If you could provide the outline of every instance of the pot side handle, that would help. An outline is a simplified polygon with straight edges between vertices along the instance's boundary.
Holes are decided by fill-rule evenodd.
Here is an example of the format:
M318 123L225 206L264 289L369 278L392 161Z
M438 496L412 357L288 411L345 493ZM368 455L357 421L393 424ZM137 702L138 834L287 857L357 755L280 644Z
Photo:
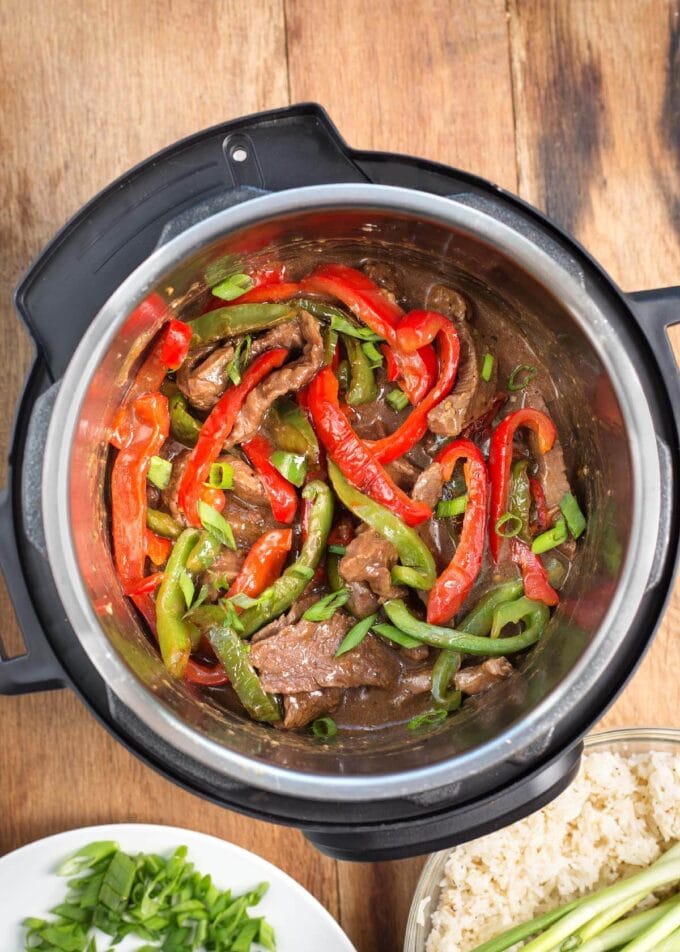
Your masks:
M22 569L16 538L13 504L9 487L0 490L0 567L26 647L26 653L13 657L7 657L0 642L0 695L14 695L61 688L67 686L67 678L52 650L35 611Z
M337 832L320 831L302 828L305 837L324 854L338 860L357 862L379 862L418 856L459 845L500 829L544 807L568 787L578 772L584 745L580 741L535 770L527 777L521 778L502 790L466 804L458 805L454 797L451 806L437 813L413 818L397 823L387 823L382 827L363 827L359 816L355 827L350 832L345 828Z
M628 293L626 297L639 325L649 342L659 366L668 391L674 414L676 428L680 435L680 370L667 332L670 327L680 323L680 286L671 287Z

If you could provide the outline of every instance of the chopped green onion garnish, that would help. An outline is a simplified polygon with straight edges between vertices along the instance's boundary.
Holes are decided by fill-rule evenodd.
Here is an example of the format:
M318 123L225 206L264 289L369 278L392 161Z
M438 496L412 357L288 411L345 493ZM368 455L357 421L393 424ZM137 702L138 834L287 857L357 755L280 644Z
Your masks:
M331 717L326 716L315 720L311 726L312 733L317 737L323 739L329 739L335 736L338 730L336 723Z
M367 342L382 342L383 338L376 334L367 327L355 324L348 318L342 316L338 313L332 313L330 326L332 330L354 337Z
M179 581L179 585L185 600L187 610L191 608L195 590L194 584L191 578L187 572L183 572L180 576Z
M511 538L517 536L520 532L522 528L522 519L513 513L507 512L497 520L495 527L495 533L503 538Z
M239 608L246 609L255 606L258 602L258 598L253 598L243 593L237 593L229 598L229 601L235 606Z
M230 463L222 462L218 462L211 464L208 481L205 485L219 489L231 489L233 486L233 468Z
M571 492L566 492L558 504L563 514L568 528L573 538L577 539L581 536L585 529L587 524L586 519L575 497Z
M244 273L239 273L230 276L215 286L211 290L213 295L224 300L229 301L234 300L250 290L254 285L253 279L248 275Z
M526 387L536 376L538 371L536 367L528 365L519 365L512 370L508 380L507 389L512 392L520 391Z
M395 411L399 412L405 409L409 404L409 400L405 393L400 388L395 388L388 393L386 397L387 402Z
M441 500L437 503L436 512L436 517L441 518L459 516L465 512L468 504L468 495L464 494L449 500Z
M486 382L490 382L493 372L495 360L494 356L490 353L486 353L484 356L481 371L481 377Z
M552 528L535 537L532 543L532 551L536 554L541 554L566 542L568 537L567 525L564 519L559 519Z
M219 604L225 612L225 624L235 632L242 632L244 629L232 600L227 598L220 599Z
M430 710L414 717L408 723L408 729L412 731L426 730L443 722L448 717L448 712L443 709L437 709L435 710Z
M252 345L252 339L249 335L240 340L236 347L233 355L226 368L226 374L234 385L239 385L241 381L241 371L243 366L248 362Z
M336 658L357 647L364 639L373 625L377 618L377 614L372 614L358 622L350 628L337 650L335 654Z
M336 611L344 605L350 599L350 589L345 587L322 598L313 604L302 616L304 620L308 621L319 622L328 620L333 617Z
M57 875L67 877L72 877L89 869L102 861L111 857L118 849L117 843L110 841L97 841L89 844L65 859L57 869Z
M269 459L272 464L284 478L297 487L301 487L304 483L307 471L307 460L305 456L295 454L280 450L275 450Z
M150 462L147 478L153 485L162 490L166 489L169 485L172 473L172 463L168 460L158 456L152 456Z
M306 580L311 580L316 572L309 566L293 564L288 570L288 572Z
M372 630L376 633L402 647L407 648L413 648L421 646L422 642L415 638L409 635L392 625L384 623L374 625Z
M197 508L199 517L203 528L210 533L222 544L233 550L236 550L236 544L233 531L231 526L217 510L203 501L199 499Z
M48 917L28 917L22 922L26 933L20 948L58 952L97 952L97 943L92 931L98 927L110 937L105 948L118 948L118 942L126 936L138 938L147 944L131 943L136 949L174 951L204 948L250 952L254 947L273 952L276 947L274 931L263 917L251 917L248 910L260 902L267 889L267 883L261 883L243 895L234 895L228 890L223 892L188 860L186 847L180 847L170 856L119 850L117 843L93 843L68 860L60 868L69 876L79 873L64 886L68 890L64 901L52 908ZM327 724L328 736L335 731Z
M381 352L377 348L373 342L366 342L361 345L363 351L369 362L371 369L376 369L382 366L383 356Z
M333 544L328 546L328 552L340 556L344 556L346 552L346 546Z

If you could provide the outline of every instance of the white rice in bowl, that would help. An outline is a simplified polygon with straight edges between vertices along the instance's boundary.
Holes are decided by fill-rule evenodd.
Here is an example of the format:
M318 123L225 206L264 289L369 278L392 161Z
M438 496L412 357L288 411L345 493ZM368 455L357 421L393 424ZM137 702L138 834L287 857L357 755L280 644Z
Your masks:
M426 952L466 952L510 928L645 867L680 838L680 755L660 752L624 756L607 752L586 753L578 777L564 793L542 810L498 832L456 848L447 861L437 909L433 912Z

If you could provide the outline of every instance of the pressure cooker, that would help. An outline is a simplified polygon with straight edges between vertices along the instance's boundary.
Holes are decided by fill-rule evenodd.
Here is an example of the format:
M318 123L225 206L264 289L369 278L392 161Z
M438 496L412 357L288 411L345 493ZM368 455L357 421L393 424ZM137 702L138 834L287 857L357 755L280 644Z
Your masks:
M580 245L534 208L481 178L424 159L350 149L318 105L305 104L227 122L175 144L128 172L88 203L40 254L16 289L16 307L35 344L35 357L17 411L6 486L0 501L0 562L27 647L25 655L0 660L0 691L7 694L70 687L121 743L173 781L214 802L259 819L297 826L323 852L341 859L378 860L424 853L487 833L541 807L566 787L579 767L582 737L613 701L646 651L664 609L678 553L680 387L665 328L680 318L680 287L624 295ZM218 272L277 261L293 266L303 258L355 264L369 258L415 267L498 309L540 351L560 397L550 409L563 435L577 488L590 515L579 566L544 637L513 678L494 692L493 704L474 702L427 734L397 729L340 732L330 743L305 733L279 731L223 710L169 676L116 578L110 548L105 481L111 420L129 383L130 352L159 330L158 308L144 308L144 301L159 294L176 315L187 315Z

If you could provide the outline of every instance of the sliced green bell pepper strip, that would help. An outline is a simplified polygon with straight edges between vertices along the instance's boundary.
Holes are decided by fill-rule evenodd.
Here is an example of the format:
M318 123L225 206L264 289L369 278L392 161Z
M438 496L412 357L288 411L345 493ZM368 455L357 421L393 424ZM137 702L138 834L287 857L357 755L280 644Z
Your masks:
M374 372L359 340L343 334L343 341L349 364L349 385L347 389L347 401L350 406L357 406L370 402L377 397L378 391Z
M532 637L536 642L545 629L550 618L550 610L544 602L532 600L526 597L522 597L513 601L499 605L494 612L493 621L490 637L501 642L508 640L500 638L502 630L507 624L516 624L521 621L525 623L525 628L521 635L527 638Z
M190 344L192 349L227 338L231 338L268 329L293 318L296 312L288 303L252 303L250 304L239 304L212 310L188 323L193 333Z
M166 566L156 599L156 619L158 638L162 659L169 672L176 678L181 678L190 655L194 638L195 628L193 624L184 618L186 611L186 601L180 585L180 580L185 572L189 555L198 540L199 534L197 530L190 528L182 532L174 545Z
M426 644L459 652L479 656L501 656L524 650L537 642L548 622L550 615L549 609L542 603L534 602L531 616L527 613L519 617L530 619L529 627L519 635L502 638L481 637L454 629L432 625L417 619L411 614L402 599L389 600L383 607L391 622L401 630Z
M492 627L494 614L497 607L522 595L523 587L521 580L515 580L499 585L488 591L485 595L460 623L458 631L477 636L487 636ZM462 659L461 653L450 649L442 649L433 670L432 681L432 694L436 704L449 710L454 710L459 706L457 695L461 693L448 690L450 681L460 666ZM450 702L453 706L449 707Z
M174 539L178 538L181 533L182 529L179 523L168 514L152 508L147 508L146 521L147 527L156 534L165 538Z
M511 483L508 505L508 511L517 516L521 523L519 535L524 540L530 540L529 527L529 519L532 500L528 474L529 460L522 459L514 463L512 468Z
M388 509L361 493L347 481L335 463L328 460L328 469L330 478L336 493L345 507L396 547L401 564L393 567L391 574L394 582L422 590L429 590L434 585L436 578L436 568L432 554L418 534Z
M281 713L276 699L265 691L259 678L250 661L250 646L226 623L224 610L218 606L201 606L191 615L202 634L206 635L218 659L227 673L230 683L247 712L253 719L270 723L280 720Z
M302 492L303 498L312 502L308 517L307 536L296 561L284 571L283 575L258 597L257 604L245 610L240 617L240 621L243 626L243 637L248 637L268 622L285 612L303 593L314 573L325 551L328 535L331 527L334 507L332 494L328 486L319 480L309 483Z
M201 423L190 414L186 398L181 393L177 392L169 398L170 426L172 436L178 441L187 446L193 447L197 443L201 428Z
M498 585L488 591L463 620L460 626L460 630L475 636L486 636L491 631L494 613L499 605L520 598L523 594L523 583L521 579L516 579Z
M460 667L462 658L460 653L445 648L440 654L434 666L432 674L432 686L431 693L437 707L450 712L459 709L462 703L462 693L458 690L450 690L449 686L452 679Z
M267 427L277 448L284 451L305 456L311 463L319 463L319 446L316 436L306 415L294 401L285 398L276 402L267 416Z
M205 530L200 533L198 541L192 550L187 561L187 569L192 573L197 574L209 568L213 563L221 551L222 545L220 541L211 533Z

